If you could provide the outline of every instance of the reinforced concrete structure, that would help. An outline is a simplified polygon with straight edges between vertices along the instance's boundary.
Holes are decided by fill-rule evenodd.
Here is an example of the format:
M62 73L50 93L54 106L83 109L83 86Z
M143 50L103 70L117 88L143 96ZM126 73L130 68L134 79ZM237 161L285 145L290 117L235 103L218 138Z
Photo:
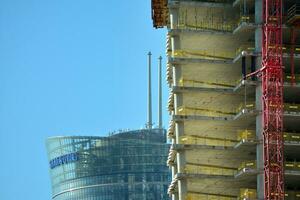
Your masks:
M166 143L166 133L164 129L160 129L154 128L123 132L106 137L86 136L52 137L47 140L47 147L52 187L52 200L117 200L158 200L156 199L168 200L167 190L171 175L165 163L169 147Z
M295 0L282 1L252 0L152 0L152 16L154 27L158 28L167 27L166 50L168 58L167 65L167 80L171 91L168 104L168 108L171 116L170 124L167 134L172 142L167 162L172 171L172 180L167 191L173 200L230 199L300 199L300 67L300 49L299 26L300 8ZM282 62L283 69L278 65L278 70L283 70L283 74L279 76L279 84L276 88L279 92L283 87L283 95L277 92L267 94L262 86L265 82L263 73L258 76L246 76L250 74L254 74L262 69L262 57L262 52L273 51L278 51L270 54L272 58L278 57L278 63ZM269 116L275 116L277 137L282 137L283 140L271 140L266 144L265 133L272 129L273 124L267 129L265 124L266 120L266 108L273 110ZM268 158L266 146L280 146L281 141L284 147L283 165ZM279 35L274 34L278 43L272 41L272 33L270 40L265 40L267 23L272 23ZM265 103L268 97L283 98L283 104ZM278 171L274 172L269 181L266 173L270 169ZM265 86L275 86L275 79L271 78L266 79L271 82ZM280 169L284 169L282 180L274 173L280 173ZM273 152L277 160L280 160L280 152ZM273 188L272 181L276 183L277 188ZM279 189L284 185L284 190Z

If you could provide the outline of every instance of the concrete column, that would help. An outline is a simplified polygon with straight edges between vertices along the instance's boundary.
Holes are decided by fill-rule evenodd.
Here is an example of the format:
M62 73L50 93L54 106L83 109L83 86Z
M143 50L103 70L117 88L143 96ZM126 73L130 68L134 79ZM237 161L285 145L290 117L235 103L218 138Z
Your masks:
M184 169L186 165L186 158L185 151L183 150L177 153L177 169L178 173L184 173ZM179 198L177 199L181 200L185 200L186 199L187 191L187 181L186 179L182 179L178 181L178 186ZM184 130L184 123L182 122L178 123L177 122L176 129L176 135L177 141L179 141L178 139L182 134L183 136Z
M173 195L172 199L177 200L185 200L186 195L187 191L187 185L186 180L179 180L178 183L178 196L174 195ZM181 151L177 153L177 169L176 173L182 173L186 163L185 158L185 151ZM170 25L171 29L177 29L178 27L178 12L179 12L178 8L173 8L169 10L170 12ZM176 56L174 55L176 50L180 50L180 37L178 36L172 36L171 39L172 57ZM181 66L173 66L173 85L176 86L182 76L181 70ZM175 126L176 143L180 142L179 141L179 137L183 135L184 133L184 123L182 122L177 122ZM175 114L177 114L177 108L182 105L182 95L175 94L174 97L174 104Z
M263 172L264 165L263 154L263 145L260 141L260 143L258 143L256 149L257 169L258 171ZM259 200L263 200L264 198L264 182L263 173L259 173L257 176L257 195ZM256 118L256 135L258 140L261 141L262 141L263 137L262 136L262 114L258 114ZM261 90L261 84L258 84L256 90L256 108L257 110L261 110Z
M263 144L259 143L256 148L257 170L262 171L264 166L263 153ZM264 198L264 182L263 173L259 173L257 176L257 197L259 200L263 200ZM262 1L260 0L255 0L255 23L261 25L262 23ZM262 42L262 29L263 28L259 27L255 29L255 48L256 52L261 52ZM263 137L262 136L262 115L261 113L257 115L256 120L256 135L258 140L261 141ZM260 111L261 111L262 105L261 99L262 93L262 89L261 84L257 84L256 89L256 109ZM256 60L256 67L257 69L261 68L261 56L258 56Z
M185 155L185 151L181 151L176 154L177 163L177 172L180 173L184 173L184 171L183 170L186 164ZM186 180L179 180L178 183L178 190L179 194L178 196L178 200L185 200L186 195L187 191L187 184ZM184 123L182 122L177 122L175 125L175 129L176 143L178 144L180 140L179 138L184 134ZM173 73L174 85L177 85L178 81L181 77L181 67L179 66L174 66L173 69ZM182 105L183 98L182 100L182 94L175 94L174 97L174 104L175 114L177 114L177 107Z
M180 40L179 36L172 36L171 39L171 45L172 51L171 56L174 57L175 57L175 52L176 50L180 50Z
M178 194L173 194L172 196L172 200L180 200L178 198Z
M177 173L177 168L178 167L174 166L172 168L172 177L174 177ZM172 196L172 200L178 200L178 193L174 193Z
M171 8L170 10L169 8L170 16L170 25L171 29L176 29L178 27L178 23L179 9L177 8Z
M242 58L242 77L244 80L247 74L246 65L246 58L244 55Z
M170 25L171 29L176 29L178 25L178 8L170 9ZM180 40L179 36L172 36L171 39L172 56L173 58L174 56L174 52L175 50L179 50L180 48Z

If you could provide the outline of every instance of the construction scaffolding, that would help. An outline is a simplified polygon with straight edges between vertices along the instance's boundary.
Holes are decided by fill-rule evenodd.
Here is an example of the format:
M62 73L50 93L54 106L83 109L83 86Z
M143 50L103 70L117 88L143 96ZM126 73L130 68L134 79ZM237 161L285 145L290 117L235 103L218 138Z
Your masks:
M168 21L168 13L167 4L167 0L152 0L151 2L152 12L153 26L156 28L162 28L167 25Z

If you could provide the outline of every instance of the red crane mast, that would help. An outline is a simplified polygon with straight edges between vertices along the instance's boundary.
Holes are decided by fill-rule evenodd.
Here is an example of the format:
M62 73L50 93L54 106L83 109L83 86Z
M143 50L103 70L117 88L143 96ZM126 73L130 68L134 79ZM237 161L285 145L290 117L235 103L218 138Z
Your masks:
M282 0L263 0L263 7L262 54L262 68L260 69L262 82L262 108L263 142L264 174L264 200L284 200L284 168L283 164L284 160L283 150L284 146L283 141L283 75L282 52Z

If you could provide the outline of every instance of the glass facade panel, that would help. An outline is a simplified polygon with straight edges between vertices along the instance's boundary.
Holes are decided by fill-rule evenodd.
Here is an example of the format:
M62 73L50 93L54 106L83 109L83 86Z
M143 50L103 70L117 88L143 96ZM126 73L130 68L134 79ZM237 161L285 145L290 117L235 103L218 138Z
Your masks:
M165 200L169 199L167 192L168 185L171 179L171 175L166 165L167 156L169 147L166 142L165 130L160 129L130 131L120 133L107 137L88 137L84 136L58 137L49 138L47 141L47 146L50 174L52 186L52 199L57 200L141 200Z

